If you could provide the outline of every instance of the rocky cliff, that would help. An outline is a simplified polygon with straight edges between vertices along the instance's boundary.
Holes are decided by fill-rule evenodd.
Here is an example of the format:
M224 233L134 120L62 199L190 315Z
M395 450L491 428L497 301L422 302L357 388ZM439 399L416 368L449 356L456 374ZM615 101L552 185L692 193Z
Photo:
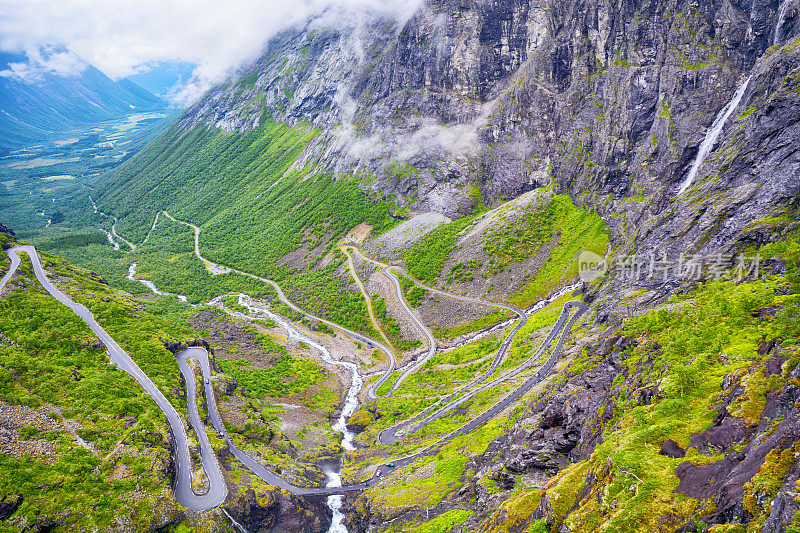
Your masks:
M665 243L702 248L752 237L746 230L747 223L787 207L795 208L797 155L764 150L765 141L775 148L788 145L796 120L797 51L791 42L798 25L795 6L777 1L687 3L675 1L635 2L502 2L430 1L404 24L377 14L355 16L327 14L276 36L258 61L238 77L215 89L184 116L183 125L210 124L230 130L247 130L269 115L281 122L313 124L324 132L306 151L305 158L341 174L360 174L368 194L396 198L411 209L460 216L479 202L493 205L542 185L535 171L549 167L559 189L608 217L618 242ZM675 194L713 120L749 75L754 77L706 164L701 167L696 186L677 199ZM677 211L693 230L670 223ZM719 217L734 219L719 229Z

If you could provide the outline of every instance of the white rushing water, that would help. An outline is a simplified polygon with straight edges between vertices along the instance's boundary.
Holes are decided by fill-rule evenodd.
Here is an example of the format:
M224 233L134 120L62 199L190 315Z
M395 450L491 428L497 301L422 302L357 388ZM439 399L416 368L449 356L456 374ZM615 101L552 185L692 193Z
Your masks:
M226 517L231 521L234 526L235 529L240 533L249 533L246 529L231 516L225 509L221 507L222 510Z
M339 361L333 358L325 346L302 334L296 328L281 317L264 308L254 306L251 298L240 293L239 298L239 304L250 311L265 315L280 325L287 333L289 338L305 343L318 351L322 360L329 364L346 368L351 374L351 383L343 408L337 421L332 427L335 431L339 431L343 435L341 445L344 450L351 451L355 449L353 442L355 434L348 430L347 422L358 407L359 403L358 395L363 386L363 381L355 364L345 361ZM332 522L328 533L348 533L343 523L345 516L341 511L343 500L341 495L328 496L327 503L333 514ZM341 487L341 479L340 472L328 471L326 475L327 479L326 487ZM214 305L218 298L209 303Z
M749 76L742 85L739 86L733 97L717 115L709 130L708 130L690 170L678 190L677 195L681 195L692 183L696 177L700 167L708 155L714 148L718 138L723 129L725 124L730 116L738 106L748 86L752 76Z
M779 46L783 37L781 29L789 9L793 3L793 0L783 0L780 5L772 44L774 46Z
M159 290L153 282L149 280L137 278L135 277L137 265L137 262L130 263L128 275L125 277L131 281L137 281L143 284L155 294L162 296L171 296L173 293L166 292ZM175 295L179 301L186 303L189 299L183 295Z
M119 250L120 249L120 245L114 240L113 236L110 232L103 230L106 235L108 240L115 250ZM135 262L133 265L135 266Z

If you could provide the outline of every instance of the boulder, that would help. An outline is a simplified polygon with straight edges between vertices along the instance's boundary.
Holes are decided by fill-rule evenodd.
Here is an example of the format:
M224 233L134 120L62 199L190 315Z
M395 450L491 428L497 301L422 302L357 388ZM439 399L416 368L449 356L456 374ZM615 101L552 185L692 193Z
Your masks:
M686 454L686 450L679 445L678 443L671 439L666 439L662 444L659 453L668 457L673 458L683 458Z
M16 512L23 502L23 496L19 494L17 495L5 495L0 502L0 521L3 521L9 518Z

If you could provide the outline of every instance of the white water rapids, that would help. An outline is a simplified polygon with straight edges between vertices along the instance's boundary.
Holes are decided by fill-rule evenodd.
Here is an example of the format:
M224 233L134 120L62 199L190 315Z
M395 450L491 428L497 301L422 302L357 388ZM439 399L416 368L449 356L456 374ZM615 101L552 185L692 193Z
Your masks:
M503 330L519 320L515 317L495 325L490 328L483 331L447 348L440 350L441 353L446 353L474 342ZM583 285L579 282L574 284L564 287L555 293L539 301L529 308L523 311L528 316L532 315L565 295L573 292Z
M752 73L737 89L733 97L718 114L708 131L689 172L678 190L677 195L681 195L692 183L696 177L700 167L706 158L716 145L719 136L728 120L740 103L752 78ZM790 7L794 4L796 0L782 0L779 7L773 39L772 46L779 46L783 37L781 29Z
M130 263L128 275L125 277L131 281L137 281L143 284L155 294L162 296L169 296L174 294L167 292L159 290L153 282L149 280L137 278L135 277L137 266L137 262ZM180 301L185 303L188 302L187 296L181 295L175 295ZM118 250L118 247L114 248Z
M363 386L363 381L354 363L334 359L326 347L301 333L291 324L278 315L264 308L256 306L250 297L240 294L238 304L253 312L265 315L277 323L286 331L289 338L302 342L319 351L321 359L328 364L346 368L351 374L351 383L343 408L337 421L332 427L336 431L342 432L343 437L341 443L342 448L347 451L354 450L353 440L355 436L347 427L347 422L358 407L359 403L358 395ZM343 523L345 516L341 511L343 501L341 495L328 496L327 503L333 515L329 533L348 533ZM328 470L326 487L341 487L341 479L340 472ZM216 303L214 299L210 304Z
M109 232L105 230L103 230L106 235L109 242L113 247L115 251L120 249L120 245L114 240L113 235Z

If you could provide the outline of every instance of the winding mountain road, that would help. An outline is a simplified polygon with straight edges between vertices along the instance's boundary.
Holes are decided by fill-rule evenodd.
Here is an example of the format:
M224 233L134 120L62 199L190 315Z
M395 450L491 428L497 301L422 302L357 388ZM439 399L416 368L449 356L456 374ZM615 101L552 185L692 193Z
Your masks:
M411 364L406 366L401 374L395 381L389 391L383 395L377 395L377 389L387 379L386 374L375 384L371 387L368 393L372 399L390 396L399 388L407 377L418 370L434 356L437 350L437 342L431 331L422 321L406 300L398 277L394 272L396 271L407 278L418 287L433 293L449 298L474 304L510 311L516 314L519 320L516 326L505 338L492 363L487 371L454 394L458 393L481 382L493 374L497 367L501 364L517 333L525 324L528 316L519 308L500 303L482 300L446 292L423 284L410 276L404 268L398 266L385 264L365 256L358 246L349 244L342 247L358 253L361 258L382 268L383 274L392 281L396 292L397 298L404 310L412 319L417 326L426 336L428 347L426 354Z
M125 351L99 324L89 310L84 306L73 301L53 285L44 273L39 256L34 246L14 246L7 251L11 261L11 268L0 282L0 291L16 271L21 262L20 252L27 254L30 259L37 279L44 289L84 321L90 329L105 346L111 362L132 376L154 401L167 420L172 434L172 447L176 462L176 469L174 493L177 501L184 507L194 510L207 510L218 506L227 498L228 490L220 467L196 412L193 415L190 402L189 417L201 445L201 457L203 468L209 481L209 490L203 494L196 494L192 488L192 472L188 444L188 436L181 417L158 388ZM189 385L187 396L193 396L194 389ZM187 385L194 382L187 381Z
M199 243L200 228L194 224L176 219L167 212L163 211L164 215L174 222L191 227L195 233L195 256L206 265L212 273L219 274L233 272L268 284L274 288L280 301L289 307L295 312L340 331L356 339L370 347L379 349L386 355L390 362L390 366L383 376L390 376L394 372L395 358L393 350L385 344L368 336L349 329L323 318L312 314L300 308L288 299L280 286L272 280L239 270L214 263L201 255Z
M220 416L213 390L208 353L204 348L189 348L176 356L187 387L187 410L189 422L197 435L201 450L201 461L209 483L209 490L201 495L192 490L192 474L186 429L180 416L149 378L97 322L86 307L71 300L50 283L43 270L36 250L31 246L17 246L9 250L11 268L0 281L0 291L16 271L21 261L17 252L28 253L37 278L47 291L81 318L105 345L111 361L134 378L151 397L164 414L170 426L177 467L175 489L176 500L188 509L205 510L219 506L228 495L221 469L200 418L195 397L196 377L188 362L192 358L198 361L203 375L204 391L209 419L217 433L224 437L233 455L252 472L268 483L298 495L332 495L364 490L378 482L385 476L425 455L429 455L444 444L481 426L516 401L547 375L556 363L564 341L574 323L589 307L581 301L572 301L565 304L561 315L545 341L529 359L511 371L470 392L465 391L489 377L498 367L527 317L524 312L514 307L451 294L420 284L399 267L385 266L384 271L394 284L403 307L426 334L429 341L428 353L406 369L393 385L391 392L399 387L403 379L424 364L436 351L436 340L404 299L399 281L393 270L407 276L418 286L441 295L480 305L489 305L509 310L517 314L520 320L504 341L488 371L465 387L447 397L443 407L423 418L430 408L415 417L381 433L379 441L388 445L403 437L398 435L406 428L411 432L423 428L474 396L516 376L542 355L559 334L559 339L549 358L537 372L514 390L478 416L419 452L377 467L371 478L361 483L337 487L312 488L293 485L265 467L234 444L227 432ZM392 350L378 341L306 312L292 303L274 281L214 263L202 257L199 250L199 227L178 220L163 212L172 220L195 229L195 253L214 273L234 272L269 284L275 289L281 301L295 311L334 328L392 355Z
M295 495L310 495L325 496L360 491L368 488L379 482L382 478L400 468L424 456L430 455L441 446L481 426L515 402L537 384L551 371L559 356L563 344L573 324L589 307L582 302L574 301L566 303L559 319L547 339L536 353L540 355L560 333L560 338L549 359L539 370L511 393L504 397L483 413L419 452L378 466L370 479L360 483L335 487L324 487L314 488L298 486L290 483L262 465L256 460L235 445L226 431L218 411L212 385L208 353L205 348L197 347L190 348L177 355L181 363L181 370L189 388L194 386L194 374L186 362L190 357L199 360L205 386L206 403L210 422L219 435L223 435L233 455L253 473L269 484L279 487ZM421 428L441 417L454 406L495 385L500 381L505 381L512 376L505 376L474 392L459 398L430 417ZM190 401L194 401L193 393Z
M394 348L378 321L374 311L370 297L366 289L355 268L352 258L348 250L352 247L346 246L341 246L340 249L346 256L349 270L365 300L368 310L370 318L374 326L379 332L386 342L386 346L392 351L389 355L389 364L387 369L375 383L368 389L367 394L368 398L373 399L378 399L377 389L392 376L396 368L397 362Z

